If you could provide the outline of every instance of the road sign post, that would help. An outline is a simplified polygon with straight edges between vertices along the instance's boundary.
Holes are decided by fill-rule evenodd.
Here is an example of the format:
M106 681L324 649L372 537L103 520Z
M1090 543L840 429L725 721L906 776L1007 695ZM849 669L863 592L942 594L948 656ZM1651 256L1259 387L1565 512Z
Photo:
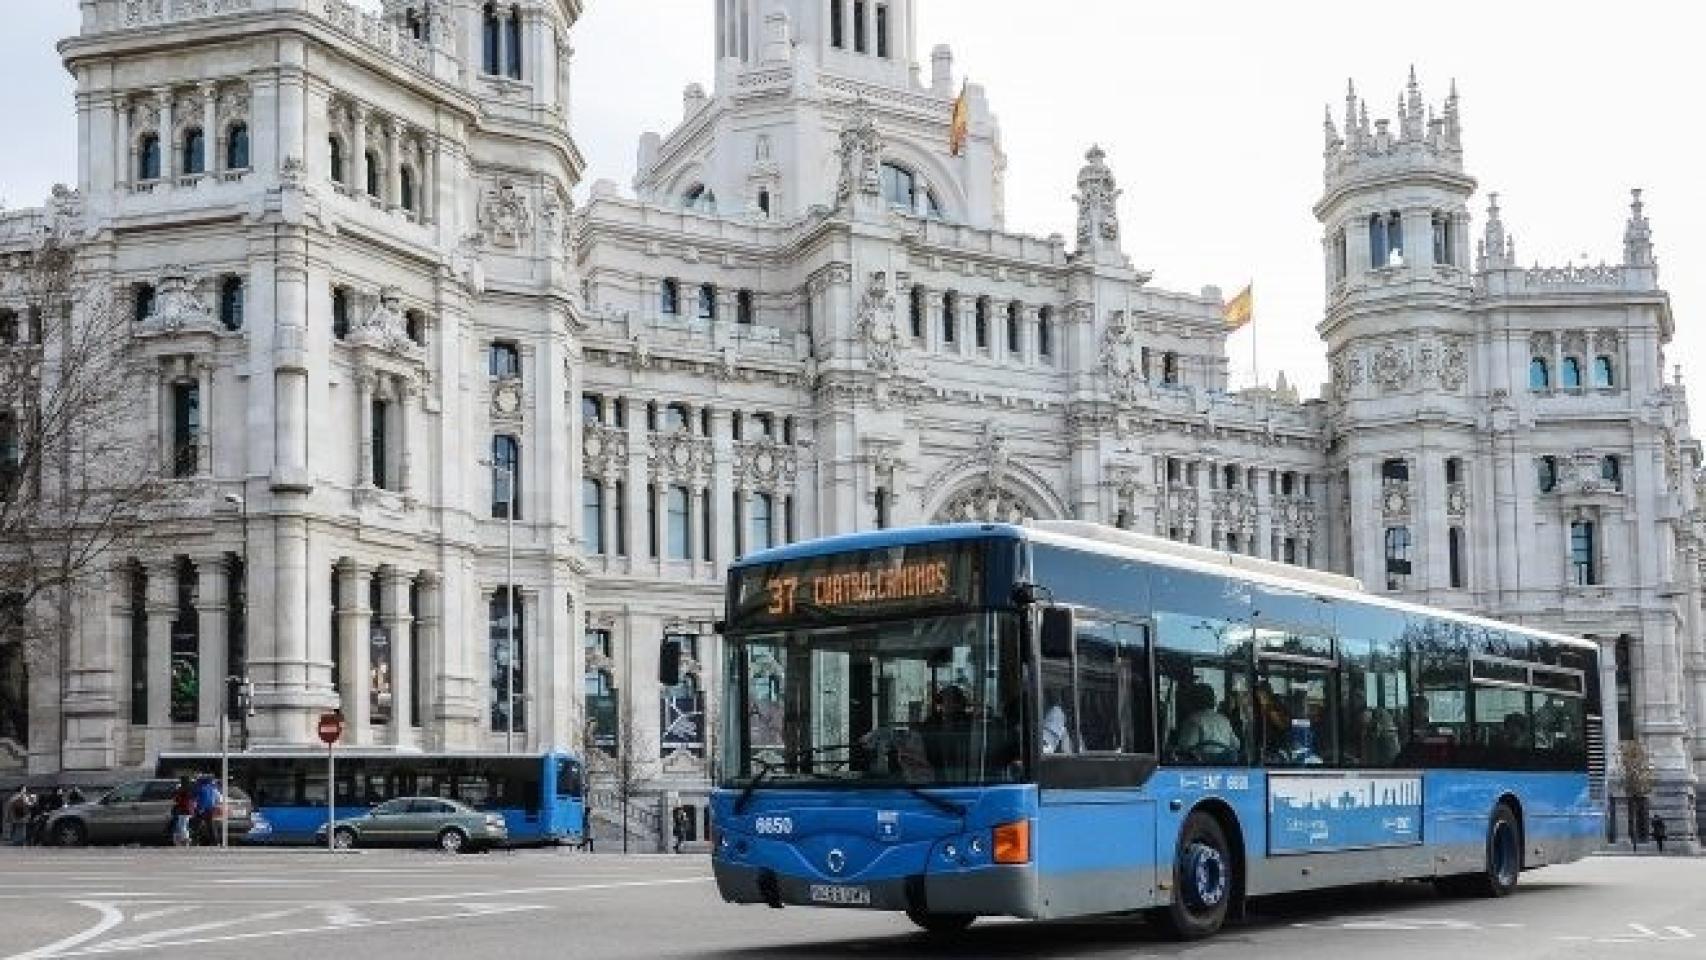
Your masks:
M326 744L328 751L327 806L328 813L327 826L327 835L328 851L336 851L335 828L335 745L342 735L344 723L341 711L334 710L322 714L318 721L317 731L320 739Z

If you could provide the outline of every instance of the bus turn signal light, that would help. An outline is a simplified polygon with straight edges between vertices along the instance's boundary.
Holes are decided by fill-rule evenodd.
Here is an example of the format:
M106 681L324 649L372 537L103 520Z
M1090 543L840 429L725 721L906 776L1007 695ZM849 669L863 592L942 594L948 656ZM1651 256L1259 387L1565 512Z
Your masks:
M1028 819L996 826L993 832L993 861L999 864L1021 864L1031 862L1030 837L1030 825Z

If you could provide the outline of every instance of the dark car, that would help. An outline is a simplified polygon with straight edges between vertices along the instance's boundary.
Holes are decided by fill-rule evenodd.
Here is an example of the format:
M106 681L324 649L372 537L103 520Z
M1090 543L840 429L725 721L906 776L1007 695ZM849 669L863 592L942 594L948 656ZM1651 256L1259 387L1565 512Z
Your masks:
M178 783L171 779L148 779L132 781L119 785L96 800L63 808L50 814L43 832L50 843L63 846L104 843L169 844L171 837L172 802ZM244 839L252 830L265 831L266 827L255 813L249 798L240 788L233 787L228 793L229 833L233 840ZM216 835L220 825L216 818L213 827Z
M408 797L394 799L380 804L364 815L336 820L332 843L343 850L360 846L434 846L452 853L499 846L507 842L507 824L501 815L484 813L457 801L432 797ZM326 829L323 824L315 831L318 843L326 843Z

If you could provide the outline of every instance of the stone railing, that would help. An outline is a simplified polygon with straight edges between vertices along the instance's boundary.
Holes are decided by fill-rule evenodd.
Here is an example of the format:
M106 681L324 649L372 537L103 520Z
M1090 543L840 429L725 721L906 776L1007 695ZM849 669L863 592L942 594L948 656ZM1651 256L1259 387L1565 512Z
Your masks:
M365 12L346 0L324 0L322 7L326 19L333 28L372 50L395 59L416 70L430 74L432 70L432 51L428 45L411 37L377 16Z
M171 23L251 10L255 0L125 0L123 11L123 25L128 26L147 26Z
M1583 264L1567 264L1560 266L1507 267L1484 270L1475 276L1476 292L1485 295L1550 295L1580 293L1631 292L1651 291L1656 289L1656 275L1653 268L1602 263L1597 265Z

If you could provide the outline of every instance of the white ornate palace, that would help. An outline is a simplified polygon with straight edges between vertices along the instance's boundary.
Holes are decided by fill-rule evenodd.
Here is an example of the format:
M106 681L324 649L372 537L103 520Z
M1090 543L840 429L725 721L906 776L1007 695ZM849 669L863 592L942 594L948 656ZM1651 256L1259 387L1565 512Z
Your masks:
M1643 739L1659 773L1658 807L1682 834L1706 755L1698 464L1682 387L1664 374L1673 321L1637 192L1618 265L1521 268L1495 198L1474 230L1456 90L1434 111L1411 79L1397 118L1373 120L1354 91L1325 131L1322 324L1333 375L1322 399L1300 402L1290 388L1228 391L1222 292L1161 291L1123 251L1112 159L1090 148L1077 182L1072 236L1017 234L1005 225L1002 133L980 87L969 84L963 148L948 148L957 83L946 46L918 60L914 0L716 0L715 87L688 86L674 130L641 137L631 192L600 179L577 209L583 162L570 135L570 37L582 0L386 0L379 16L338 0L81 0L83 28L60 47L78 88L79 170L45 208L0 214L0 350L28 347L30 306L15 278L41 230L74 236L86 278L133 312L135 367L153 387L135 416L177 478L171 517L131 556L113 557L79 595L77 641L58 664L1 660L0 767L110 778L166 749L213 746L220 675L243 671L257 684L256 744L309 744L318 712L341 705L357 743L406 749L568 746L661 758L651 776L662 789L702 791L719 661L713 633L727 561L775 542L872 527L972 518L1078 517L1359 576L1369 588L1601 640L1607 740ZM661 691L653 679L661 637L687 645L687 684ZM519 699L512 718L505 681L512 600Z

